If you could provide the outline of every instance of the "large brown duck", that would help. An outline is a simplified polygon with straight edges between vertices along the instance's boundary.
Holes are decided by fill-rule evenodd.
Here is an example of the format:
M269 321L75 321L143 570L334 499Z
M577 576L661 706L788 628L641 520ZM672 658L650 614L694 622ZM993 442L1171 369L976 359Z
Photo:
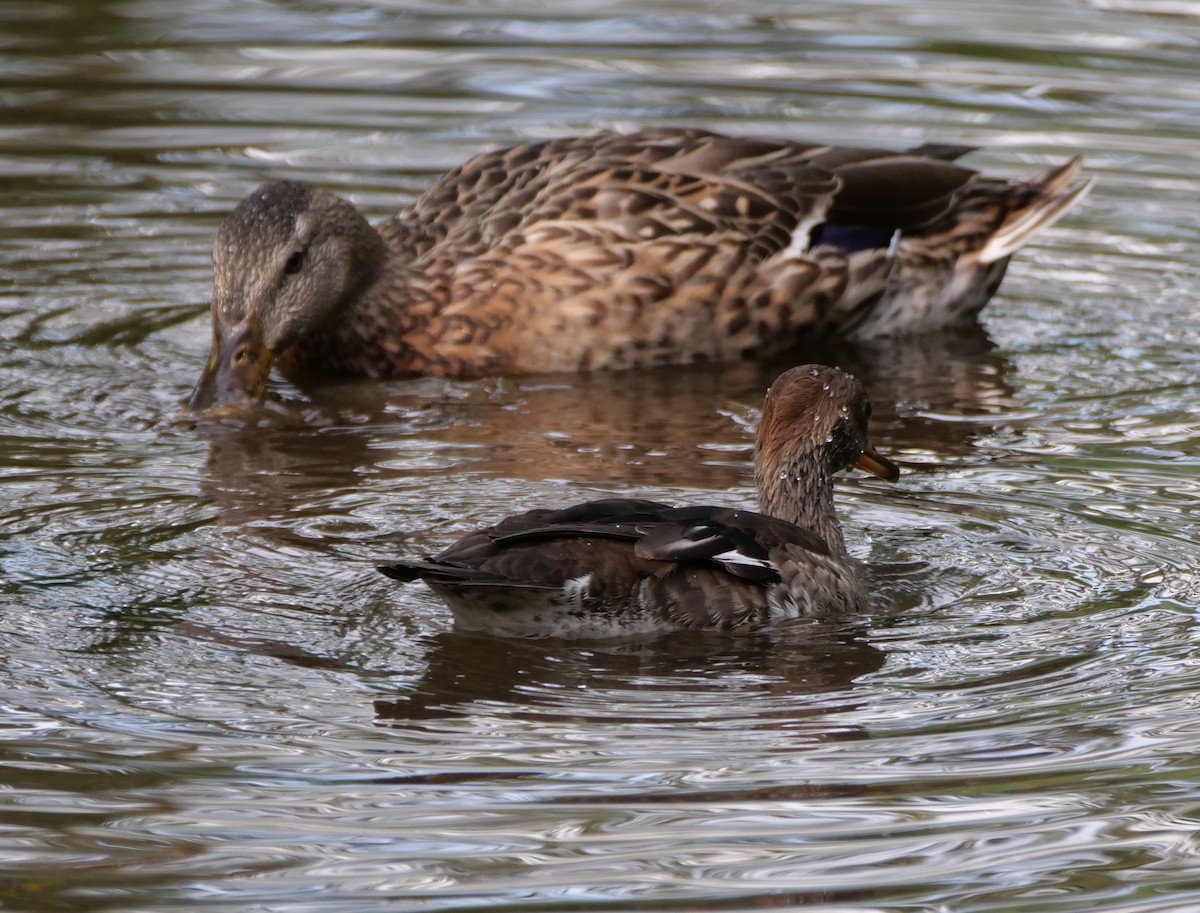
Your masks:
M866 434L871 404L857 379L835 368L809 365L784 372L768 390L756 438L755 479L762 513L714 506L675 507L643 499L605 499L556 510L533 510L470 533L432 559L382 565L381 572L400 581L423 580L448 603L459 627L515 636L605 637L662 632L694 627L730 628L798 617L846 614L863 610L868 597L855 561L848 555L833 501L833 474L854 465L894 482L899 469L871 448Z
M243 406L260 398L273 364L288 378L334 374L382 378L418 374L462 376L610 369L767 355L831 334L852 338L916 332L969 320L995 292L1012 252L1074 205L1086 191L1077 159L1024 181L988 178L954 162L968 147L925 146L902 152L723 136L696 129L654 129L630 134L562 138L483 153L441 178L411 205L373 228L351 203L307 184L284 181L261 185L237 206L220 229L214 244L213 347L191 406Z

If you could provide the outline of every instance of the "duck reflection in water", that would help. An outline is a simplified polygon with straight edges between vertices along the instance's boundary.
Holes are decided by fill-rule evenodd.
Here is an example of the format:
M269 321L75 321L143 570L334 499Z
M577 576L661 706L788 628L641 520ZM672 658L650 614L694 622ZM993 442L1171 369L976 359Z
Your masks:
M531 719L557 718L612 724L683 721L701 714L710 724L719 718L731 694L762 703L754 710L761 728L794 730L808 739L824 742L866 738L861 729L824 720L831 712L847 710L848 702L806 704L788 698L850 689L855 681L882 668L887 654L869 643L861 621L808 619L766 630L746 631L685 630L667 637L639 638L584 644L557 640L509 639L500 650L492 635L454 630L433 636L420 677L401 695L375 699L375 713L381 725L478 713L482 705L510 704L507 716ZM739 699L727 712L745 721L746 704Z
M745 484L759 397L774 376L797 362L789 359L543 377L464 380L417 378L386 383L351 381L305 388L303 400L293 393L269 410L198 425L210 448L201 485L227 527L255 523L256 534L285 533L288 519L319 515L322 503L350 492L392 500L415 497L409 485L437 487L452 477L468 476L486 490L491 479L568 480L573 484L631 488L685 487L732 491ZM838 364L860 377L871 398L873 436L893 451L935 455L939 463L972 455L976 441L1009 426L1017 405L1010 380L1013 368L978 324L951 332L832 348L806 354Z

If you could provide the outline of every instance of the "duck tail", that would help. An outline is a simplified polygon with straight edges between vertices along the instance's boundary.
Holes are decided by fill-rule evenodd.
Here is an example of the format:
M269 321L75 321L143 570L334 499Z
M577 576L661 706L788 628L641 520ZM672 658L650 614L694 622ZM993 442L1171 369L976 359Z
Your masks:
M394 580L404 583L422 580L431 585L442 585L460 587L484 587L508 589L527 592L531 590L554 590L559 588L559 584L524 581L518 583L498 574L482 569L432 559L428 561L407 561L375 566L376 570Z
M434 569L431 565L423 562L414 562L412 563L399 563L388 565L380 565L376 568L379 572L392 579L405 583L411 582L421 578Z
M392 579L405 583L420 579L429 582L451 583L463 585L495 582L495 577L471 568L442 564L435 561L407 561L377 566L379 572Z
M1063 164L1047 171L1022 185L1028 192L1028 201L1014 209L991 236L978 254L978 261L983 264L995 263L1009 257L1039 232L1053 224L1082 200L1093 184L1093 179L1076 181L1082 162L1081 157L1076 156Z

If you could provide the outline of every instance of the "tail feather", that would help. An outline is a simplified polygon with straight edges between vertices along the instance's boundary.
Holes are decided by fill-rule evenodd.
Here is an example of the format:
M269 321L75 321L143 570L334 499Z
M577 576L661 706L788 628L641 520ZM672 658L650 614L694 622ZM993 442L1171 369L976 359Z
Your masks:
M522 581L518 582L485 570L433 561L409 561L377 566L377 571L392 579L406 583L420 579L430 584L442 584L447 585L510 588L526 590L535 589L559 589L558 585L542 584Z
M963 323L976 316L1001 284L1009 257L1035 235L1058 220L1082 200L1093 181L1079 178L1082 162L1078 156L1028 180L1012 181L981 177L954 196L945 212L936 220L916 230L900 233L898 242L884 251L845 242L841 247L849 273L845 288L824 316L828 326L845 338L856 340L918 333ZM858 240L844 232L830 235L834 241ZM945 154L954 155L958 150L950 147Z
M495 576L472 568L441 564L431 561L408 561L376 566L378 571L392 579L407 583L419 579L430 581L449 582L464 584L491 582L496 580Z
M1077 156L1028 183L1036 192L1033 202L1011 214L987 242L978 255L979 262L985 264L993 263L1008 257L1025 244L1036 234L1054 223L1082 200L1093 184L1092 179L1071 183L1078 174L1082 159Z

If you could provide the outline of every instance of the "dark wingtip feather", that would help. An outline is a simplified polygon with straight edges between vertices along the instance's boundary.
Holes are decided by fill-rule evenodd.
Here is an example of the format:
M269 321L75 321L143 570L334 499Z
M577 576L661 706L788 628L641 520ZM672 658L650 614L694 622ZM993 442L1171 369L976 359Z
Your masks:
M394 564L392 565L380 565L376 567L376 570L388 577L403 582L411 582L422 577L422 568L402 564Z
M908 150L908 154L938 159L944 161L953 161L975 151L980 147L967 145L934 142L936 143L926 143Z

